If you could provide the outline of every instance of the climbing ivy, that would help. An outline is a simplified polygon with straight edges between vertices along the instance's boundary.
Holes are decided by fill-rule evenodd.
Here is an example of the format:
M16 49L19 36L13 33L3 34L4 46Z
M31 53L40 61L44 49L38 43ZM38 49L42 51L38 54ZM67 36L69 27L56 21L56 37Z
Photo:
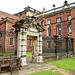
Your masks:
M22 26L24 22L28 23L29 21L29 19L25 19L23 18L15 22L15 26Z

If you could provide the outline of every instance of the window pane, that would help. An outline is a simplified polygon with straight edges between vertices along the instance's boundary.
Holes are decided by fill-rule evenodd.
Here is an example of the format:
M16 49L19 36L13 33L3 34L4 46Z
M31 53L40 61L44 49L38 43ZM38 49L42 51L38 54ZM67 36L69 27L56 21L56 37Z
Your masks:
M68 19L69 20L71 20L71 16L69 14Z
M32 40L30 38L29 43L29 47L33 46L32 45Z
M26 16L26 19L30 18L28 17L30 16Z
M14 29L10 29L10 35L14 35Z
M57 35L61 35L61 26L57 26Z
M68 26L69 31L69 35L73 34L72 33L71 25Z
M57 23L61 22L61 18L57 18Z
M49 27L48 30L48 36L51 36L51 31Z
M13 46L13 38L10 38L10 46Z
M51 20L47 20L47 24L51 24Z
M0 45L1 43L1 35L0 37Z

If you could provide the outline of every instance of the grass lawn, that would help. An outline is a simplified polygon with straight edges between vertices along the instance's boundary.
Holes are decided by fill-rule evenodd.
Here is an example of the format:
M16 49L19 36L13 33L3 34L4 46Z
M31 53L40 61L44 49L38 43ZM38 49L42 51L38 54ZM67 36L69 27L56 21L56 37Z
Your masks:
M0 53L0 56L12 54L10 55L14 55L14 53ZM27 58L33 57L32 56L32 52L27 52Z
M6 55L13 54L14 56L14 53L0 53L1 56Z
M75 57L71 57L73 58L62 59L60 60L45 62L48 64L57 66L58 68L62 68L67 70L71 70L75 71Z
M32 56L32 52L27 52L27 58L33 57Z
M37 73L27 74L30 75L64 75L62 74L58 74L60 73L53 72L50 70L43 70L45 71L35 72Z

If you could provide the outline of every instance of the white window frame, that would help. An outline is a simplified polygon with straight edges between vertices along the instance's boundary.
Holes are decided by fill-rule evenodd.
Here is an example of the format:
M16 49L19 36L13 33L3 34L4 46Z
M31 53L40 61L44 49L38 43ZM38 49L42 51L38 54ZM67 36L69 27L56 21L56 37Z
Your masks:
M47 24L51 24L51 20L47 20Z
M61 17L57 18L57 23L60 23L61 21Z
M61 29L61 25L58 25L57 28L57 35L60 36L61 36L61 32L60 34Z
M71 19L71 15L68 15L68 21L72 20Z
M14 35L14 29L10 29L10 35Z
M10 38L10 46L13 46L13 43L14 39L12 38ZM11 39L12 39L12 40L11 41Z
M68 34L71 35L72 35L72 28L70 23L68 26Z
M51 31L49 27L47 30L47 36L51 37L49 36L51 36Z

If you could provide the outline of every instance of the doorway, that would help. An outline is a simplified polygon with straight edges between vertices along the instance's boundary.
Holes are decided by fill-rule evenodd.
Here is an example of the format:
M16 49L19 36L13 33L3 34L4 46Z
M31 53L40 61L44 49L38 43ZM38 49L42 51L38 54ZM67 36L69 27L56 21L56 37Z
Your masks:
M32 57L27 58L27 63L32 63L30 62L34 63L37 62L37 36L27 36L27 52L30 52L30 55L32 51Z

